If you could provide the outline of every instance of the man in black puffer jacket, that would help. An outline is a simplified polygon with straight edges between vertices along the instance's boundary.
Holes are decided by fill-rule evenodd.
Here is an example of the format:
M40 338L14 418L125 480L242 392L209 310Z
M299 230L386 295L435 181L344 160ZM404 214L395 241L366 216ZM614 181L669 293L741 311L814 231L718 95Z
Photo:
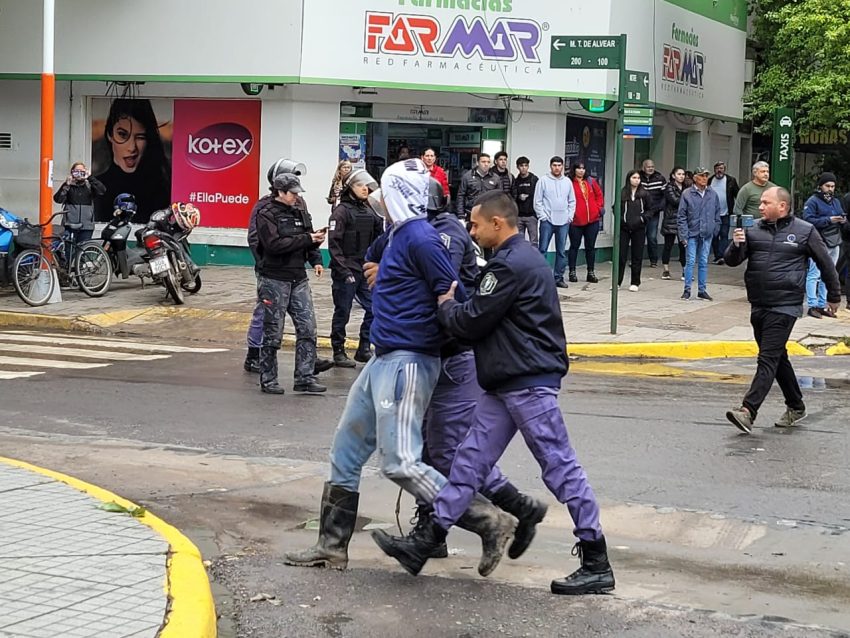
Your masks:
M754 420L775 379L783 392L787 408L785 413L776 423L776 427L793 427L807 414L796 376L787 354L786 345L797 318L802 317L808 259L812 258L820 269L827 288L827 303L833 311L837 310L840 300L840 290L837 273L822 238L813 225L791 215L791 196L785 188L773 187L763 193L760 206L762 217L756 225L748 229L737 228L723 258L728 266L736 266L749 259L745 277L748 299L752 305L751 322L759 349L757 370L741 407L727 412L727 419L746 434L751 433Z

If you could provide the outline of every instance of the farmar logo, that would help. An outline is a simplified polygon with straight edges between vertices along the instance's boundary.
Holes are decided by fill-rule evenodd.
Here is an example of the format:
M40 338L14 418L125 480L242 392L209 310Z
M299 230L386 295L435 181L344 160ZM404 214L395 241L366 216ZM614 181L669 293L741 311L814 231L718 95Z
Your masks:
M253 137L250 131L243 125L232 122L211 124L188 136L188 147L187 154L188 162L197 169L207 171L219 171L232 167L249 155L253 147Z
M371 54L422 56L440 58L453 58L459 55L467 59L477 55L484 61L540 63L538 49L541 43L543 27L532 20L503 17L487 20L482 16L476 16L469 19L462 15L457 15L446 29L438 17L426 15L398 14L383 12L366 12L366 24L364 53ZM444 63L439 68L449 68Z
M671 35L676 44L665 43L663 49L662 81L665 88L669 91L685 95L702 96L704 89L704 80L706 57L699 49L699 35L695 33L693 29L686 30L673 23Z

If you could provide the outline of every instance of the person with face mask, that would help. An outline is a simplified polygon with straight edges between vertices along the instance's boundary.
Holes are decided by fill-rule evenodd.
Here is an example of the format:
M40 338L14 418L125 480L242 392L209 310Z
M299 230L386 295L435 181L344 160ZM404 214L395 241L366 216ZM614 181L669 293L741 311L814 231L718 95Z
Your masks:
M816 192L805 203L802 217L816 228L824 242L833 265L837 263L842 239L842 228L847 220L840 201L835 196L836 178L833 173L825 172L818 179ZM807 314L818 319L822 317L835 318L835 313L826 301L826 286L816 262L810 258L806 280Z
M66 231L73 242L80 243L90 240L93 234L95 216L94 209L95 201L107 192L105 185L90 174L85 164L81 162L77 162L72 165L69 175L54 195L53 201L63 206L64 215L63 222Z
M331 256L332 294L334 309L330 335L333 352L333 363L339 367L354 368L355 361L366 364L371 357L369 335L372 322L372 296L363 273L363 265L367 249L383 231L383 220L367 204L369 194L379 186L366 170L355 170L344 180L339 204L333 210L329 223L328 248ZM345 352L346 326L349 320L353 302L355 298L364 310L364 317L360 327L358 347L352 362Z

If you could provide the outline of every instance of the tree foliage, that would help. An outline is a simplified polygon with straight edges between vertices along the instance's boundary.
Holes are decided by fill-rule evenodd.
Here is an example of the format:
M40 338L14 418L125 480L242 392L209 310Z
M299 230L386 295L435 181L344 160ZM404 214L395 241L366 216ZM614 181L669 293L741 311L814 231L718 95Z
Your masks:
M778 107L791 107L797 110L798 130L811 130L837 127L850 129L850 0L753 0L751 7L754 14L754 37L759 47L754 85L746 101L751 103L750 114L758 129L764 132L770 131L772 111Z

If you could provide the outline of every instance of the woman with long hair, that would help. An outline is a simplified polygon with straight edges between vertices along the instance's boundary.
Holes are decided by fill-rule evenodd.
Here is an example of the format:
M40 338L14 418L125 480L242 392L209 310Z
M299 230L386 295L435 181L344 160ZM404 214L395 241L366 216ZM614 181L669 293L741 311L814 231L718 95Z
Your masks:
M683 269L685 265L685 251L678 240L678 228L677 215L686 177L684 167L677 166L671 172L667 183L664 189L665 206L661 226L661 232L664 237L664 245L662 253L662 263L663 267L662 280L671 280L669 265L673 246L679 243L679 261Z
M578 252L583 239L584 243L587 272L586 281L590 283L598 283L598 279L595 274L595 246L600 227L600 221L604 205L604 198L602 190L597 181L587 174L587 170L584 162L573 162L569 172L569 176L573 183L576 200L576 208L573 220L569 227L569 238L570 242L568 255L569 275L569 282L578 282L576 271Z
M106 187L106 195L96 200L96 216L99 221L109 221L112 217L112 202L118 194L127 193L134 195L138 209L133 222L146 223L151 213L169 206L171 194L170 167L159 131L159 125L149 100L118 98L112 102L106 122L103 143L110 159L109 168L97 177Z
M646 225L649 208L649 196L647 192L641 185L641 176L637 170L630 170L627 175L621 194L621 209L619 213L622 217L620 245L618 286L622 285L628 255L630 249L631 261L631 278L629 291L638 292L641 281L641 273L646 233Z
M343 189L343 183L345 179L352 171L352 163L348 160L342 160L339 163L333 177L327 200L332 209L339 205L340 201L340 196Z

